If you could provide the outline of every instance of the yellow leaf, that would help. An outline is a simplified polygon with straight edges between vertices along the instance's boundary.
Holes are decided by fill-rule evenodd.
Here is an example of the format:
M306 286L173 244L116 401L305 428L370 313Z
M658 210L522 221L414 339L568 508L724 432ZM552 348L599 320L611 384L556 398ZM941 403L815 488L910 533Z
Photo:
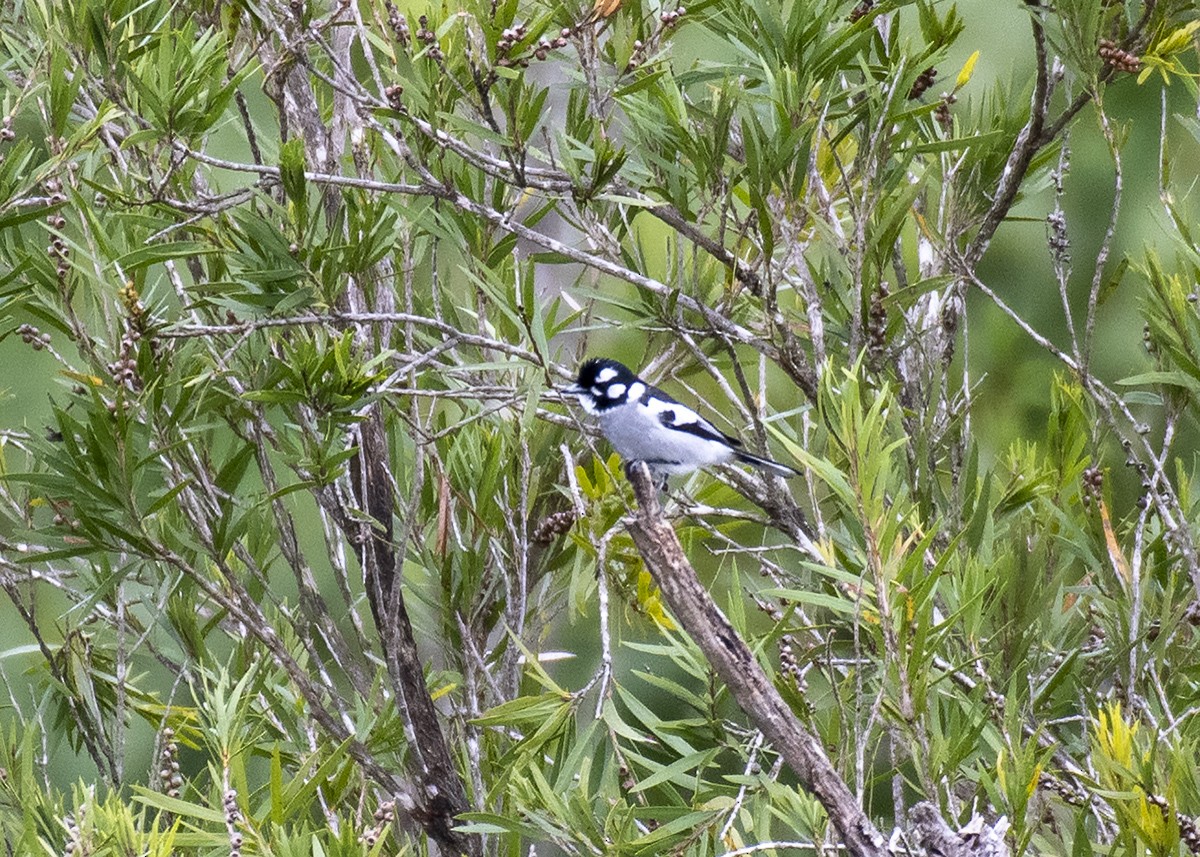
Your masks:
M616 12L621 6L621 0L595 0L591 11L584 20L584 24L591 24L608 18Z
M430 696L431 701L435 701L456 689L457 683L452 682L439 688L431 693Z
M1106 503L1101 497L1099 504L1102 524L1104 532L1106 545L1110 559L1114 567L1126 585L1131 585L1132 579L1132 571L1122 552L1116 537Z
M73 371L63 370L61 374L77 382L90 385L96 387L104 387L104 381L99 377L94 375L78 373Z
M955 87L956 91L965 86L969 81L973 73L973 70L981 52L977 50L969 57L957 77Z
M677 626L664 609L660 590L654 583L652 575L643 568L639 573L637 586L638 592L638 603L647 616L663 629L668 631L675 630Z
M1175 30L1154 46L1154 53L1164 56L1179 52L1187 48L1190 44L1193 33L1200 27L1200 19L1191 22Z
M1133 761L1133 746L1139 723L1126 723L1123 718L1120 703L1116 702L1098 711L1098 718L1094 723L1095 738L1103 755L1127 769L1131 769Z
M1042 773L1043 767L1040 763L1034 767L1029 781L1026 787L1026 792L1025 796L1026 800L1030 800L1036 791Z

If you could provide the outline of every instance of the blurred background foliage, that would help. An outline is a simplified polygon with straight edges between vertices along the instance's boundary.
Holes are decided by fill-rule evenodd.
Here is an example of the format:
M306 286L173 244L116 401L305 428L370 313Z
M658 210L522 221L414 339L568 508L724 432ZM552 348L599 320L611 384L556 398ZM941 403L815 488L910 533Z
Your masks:
M726 420L719 425L806 468L791 490L734 470L688 478L669 508L692 562L869 814L902 850L919 851L906 810L929 799L952 826L999 820L1013 854L1200 854L1195 457L1200 361L1194 183L1199 169L1194 2L842 2L630 2L598 20L572 2L11 1L0 11L4 125L0 127L0 570L8 597L0 653L6 697L0 745L0 822L11 854L812 853L836 840L821 804L801 789L672 619L621 522L631 500L617 463L553 393L585 353L614 355ZM1048 116L1067 119L1039 148L1009 205L998 191L1039 76L1031 20L1045 23ZM453 769L444 771L408 681L397 614L412 618L423 692Z

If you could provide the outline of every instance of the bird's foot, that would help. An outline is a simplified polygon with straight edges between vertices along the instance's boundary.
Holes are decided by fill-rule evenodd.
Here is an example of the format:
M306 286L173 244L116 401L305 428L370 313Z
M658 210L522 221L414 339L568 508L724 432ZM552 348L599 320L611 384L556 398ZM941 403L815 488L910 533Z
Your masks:
M667 474L655 470L652 465L647 464L650 470L652 480L661 493L666 493L668 490L668 478ZM645 462L639 460L625 462L623 467L626 478L632 482L632 468Z

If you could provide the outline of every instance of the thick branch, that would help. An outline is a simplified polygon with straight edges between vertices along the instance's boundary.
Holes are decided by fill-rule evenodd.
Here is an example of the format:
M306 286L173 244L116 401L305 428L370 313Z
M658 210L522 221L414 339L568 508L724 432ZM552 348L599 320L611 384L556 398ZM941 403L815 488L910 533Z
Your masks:
M366 591L410 744L410 772L420 785L411 814L445 854L483 855L481 838L454 831L455 817L468 809L465 789L443 733L441 719L426 685L424 670L397 576L397 551L393 541L394 483L388 439L380 403L372 403L357 431L358 447L350 469L355 497L371 522L354 521L346 530L364 573ZM317 106L310 78L299 64L285 65L276 96L282 126L301 130L307 160L323 173L330 172L341 161L346 139L360 124L354 102L342 93L355 82L348 70L351 36L349 29L336 28L329 52L334 64L334 96L328 126ZM380 291L381 306L373 306L360 278L352 276L337 301L337 310L347 313L378 308L389 311L395 308L389 292ZM332 229L346 229L340 215L344 202L336 183L320 184L327 225ZM378 346L363 328L355 327L357 345L366 351ZM286 26L276 20L275 25L286 46ZM270 92L273 76L266 77Z
M747 646L701 585L672 527L662 516L655 486L646 466L638 461L627 470L640 506L636 518L627 526L640 553L656 580L673 613L730 690L733 697L798 776L803 786L821 802L852 856L859 857L880 857L888 853L885 841L833 767L818 740L799 723Z
M1005 838L1008 825L1006 820L1002 819L993 825L987 825L976 815L966 827L956 832L945 822L936 806L926 800L915 805L909 816L917 839L929 857L1008 857L1011 853Z
M441 725L441 719L427 687L422 660L396 572L398 565L393 533L393 478L390 470L386 432L381 411L373 407L358 429L360 451L351 469L354 490L373 522L345 521L346 532L363 569L367 595L404 720L411 733L411 767L420 784L420 793L414 796L419 803L409 812L446 854L482 855L482 843L477 835L466 836L453 830L456 816L468 809L465 789ZM401 538L400 548L408 541Z

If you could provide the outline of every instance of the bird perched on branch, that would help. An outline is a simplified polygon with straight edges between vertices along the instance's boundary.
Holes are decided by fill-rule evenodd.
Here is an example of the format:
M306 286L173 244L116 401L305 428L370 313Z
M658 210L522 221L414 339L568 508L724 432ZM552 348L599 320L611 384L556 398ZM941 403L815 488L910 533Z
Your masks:
M581 367L576 382L562 391L577 398L586 412L599 418L601 432L628 464L640 460L647 464L660 487L665 487L667 476L688 473L707 466L735 461L784 477L796 476L800 472L790 466L744 451L741 441L722 432L692 409L644 381L618 361L605 358L587 360Z

